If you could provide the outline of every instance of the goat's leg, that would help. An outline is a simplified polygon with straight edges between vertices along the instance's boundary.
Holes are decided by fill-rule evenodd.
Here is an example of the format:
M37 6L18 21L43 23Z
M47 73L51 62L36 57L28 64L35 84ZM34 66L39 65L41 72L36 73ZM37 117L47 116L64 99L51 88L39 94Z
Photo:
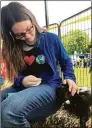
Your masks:
M86 116L80 116L80 128L86 128L86 124L87 118Z

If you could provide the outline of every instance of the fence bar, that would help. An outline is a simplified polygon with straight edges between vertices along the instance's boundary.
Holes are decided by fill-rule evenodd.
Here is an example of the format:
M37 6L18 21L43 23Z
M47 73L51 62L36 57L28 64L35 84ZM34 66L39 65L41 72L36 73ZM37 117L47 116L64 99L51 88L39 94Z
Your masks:
M44 0L45 10L45 15L46 27L47 29L49 27L49 23L48 10L47 2L48 1Z

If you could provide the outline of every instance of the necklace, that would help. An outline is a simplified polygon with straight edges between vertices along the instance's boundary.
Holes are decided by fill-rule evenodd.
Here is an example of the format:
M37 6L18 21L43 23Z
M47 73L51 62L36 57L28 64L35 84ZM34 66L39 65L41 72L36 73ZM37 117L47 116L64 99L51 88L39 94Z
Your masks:
M24 44L30 47L32 47L36 45L36 43L32 45L29 44L24 41Z
M38 34L38 38L35 44L32 45L28 44L25 40L24 43L25 45L29 47L39 47L40 39L39 41L39 36Z

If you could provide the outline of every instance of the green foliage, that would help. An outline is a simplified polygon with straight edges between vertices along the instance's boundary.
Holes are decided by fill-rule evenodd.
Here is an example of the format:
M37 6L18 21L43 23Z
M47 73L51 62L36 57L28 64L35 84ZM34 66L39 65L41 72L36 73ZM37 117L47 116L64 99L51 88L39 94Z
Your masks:
M74 53L74 51L77 51L77 53L82 53L80 52L84 53L87 52L89 44L90 44L89 37L86 32L82 31L77 29L78 30L74 30L70 31L65 35L61 37L63 42L64 42L64 45L69 55L75 54Z

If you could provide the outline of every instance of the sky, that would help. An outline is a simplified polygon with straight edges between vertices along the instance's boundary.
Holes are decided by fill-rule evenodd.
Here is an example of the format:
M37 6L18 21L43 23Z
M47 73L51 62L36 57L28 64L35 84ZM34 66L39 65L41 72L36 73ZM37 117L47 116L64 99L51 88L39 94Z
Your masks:
M49 24L56 23L58 23L67 18L87 8L91 6L91 1L47 1L48 13ZM34 14L37 20L40 25L40 26L44 26L46 25L45 18L45 12L44 5L44 1L16 1L21 3L25 6ZM11 2L9 1L1 1L1 7L2 7L8 4L9 3Z

